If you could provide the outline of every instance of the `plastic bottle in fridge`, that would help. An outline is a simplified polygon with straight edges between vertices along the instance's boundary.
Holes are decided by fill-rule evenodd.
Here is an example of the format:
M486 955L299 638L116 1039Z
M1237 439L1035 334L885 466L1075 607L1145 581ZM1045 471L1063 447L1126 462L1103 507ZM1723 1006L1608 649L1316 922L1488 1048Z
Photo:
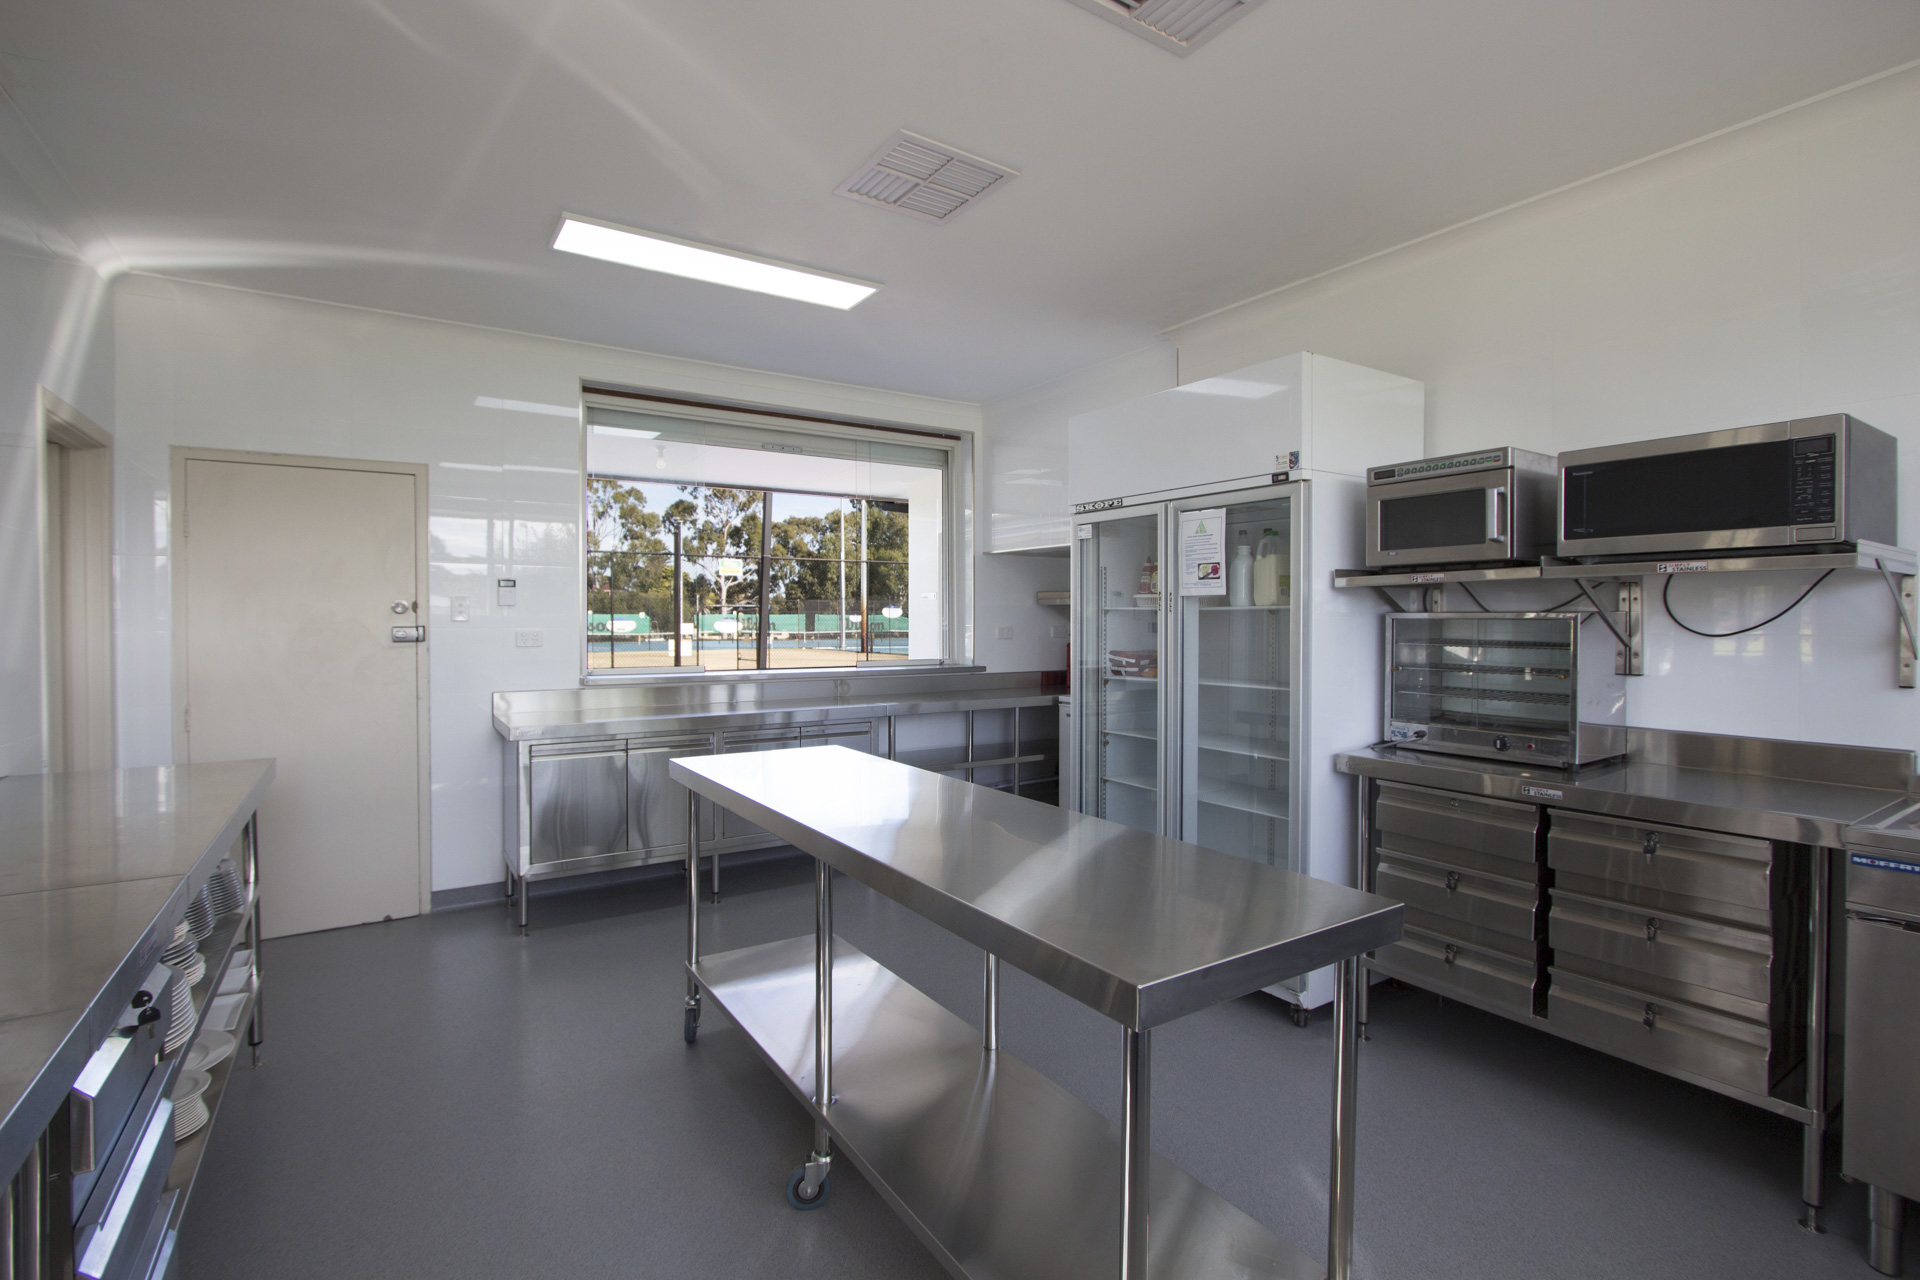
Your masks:
M1275 606L1283 603L1288 583L1282 571L1284 563L1281 540L1276 530L1265 529L1252 565L1251 603L1262 606Z
M1246 533L1242 531L1228 570L1228 604L1235 606L1245 606L1253 603L1254 588L1253 584L1255 563Z

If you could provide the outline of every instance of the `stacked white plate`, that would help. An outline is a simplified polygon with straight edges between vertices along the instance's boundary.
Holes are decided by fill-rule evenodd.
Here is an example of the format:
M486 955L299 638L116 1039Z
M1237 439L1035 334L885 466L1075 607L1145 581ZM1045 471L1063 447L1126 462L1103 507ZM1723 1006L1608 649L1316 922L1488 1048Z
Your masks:
M178 975L173 985L172 1022L162 1052L171 1053L185 1043L192 1033L195 1011L192 1001L190 985L185 979L185 973L177 971Z
M206 1071L184 1069L176 1080L173 1090L175 1137L176 1142L183 1141L204 1126L210 1117L203 1096L212 1081Z
M203 886L201 893L187 905L185 916L185 921L195 942L203 940L212 932L214 915L209 902L206 890Z
M233 1034L208 1028L203 1031L188 1051L183 1063L183 1071L207 1071L233 1054L237 1046L237 1040Z
M184 984L189 987L198 985L205 976L207 967L204 956L196 950L189 956L182 975Z
M191 934L187 922L183 920L176 925L172 939L161 955L161 962L175 969L182 967L195 952L195 942Z
M238 910L244 897L237 869L231 859L223 859L210 877L207 885L210 905L214 916L218 918Z

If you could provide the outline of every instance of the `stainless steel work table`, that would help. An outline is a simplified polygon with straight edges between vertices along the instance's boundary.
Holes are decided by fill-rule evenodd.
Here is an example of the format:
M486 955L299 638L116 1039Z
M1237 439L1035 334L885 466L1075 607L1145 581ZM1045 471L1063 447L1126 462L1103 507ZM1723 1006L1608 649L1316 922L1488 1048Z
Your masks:
M249 824L275 772L271 760L78 773L22 775L0 779L0 1117L0 1177L8 1177L26 1161L75 1080L153 966L189 901L198 895L211 871Z
M1828 1053L1809 1052L1791 1098L1745 1089L1669 1066L1642 1064L1793 1120L1803 1126L1802 1195L1809 1229L1816 1229L1824 1195L1824 1148L1827 1125L1838 1099L1832 1079L1838 1057L1833 1048L1833 918L1843 893L1834 869L1849 827L1891 814L1908 804L1915 781L1914 752L1631 727L1625 759L1571 769L1556 769L1378 745L1334 756L1335 769L1358 778L1356 884L1371 885L1372 793L1380 783L1394 783L1580 814L1753 837L1780 845L1805 846L1807 908L1798 929L1804 938L1807 971L1804 1014L1808 1044L1828 1046ZM1537 1016L1528 1023L1606 1052L1616 1052ZM1363 991L1360 1020L1367 1020ZM1455 991L1449 997L1476 1002Z
M805 1209L823 1200L835 1142L953 1274L972 1277L1347 1277L1351 1263L1358 954L1400 938L1403 907L1392 901L834 746L673 760L671 776L696 796L738 813L816 858L816 934L702 958L698 950L697 848L689 851L687 1040L694 1041L703 997L723 1008L816 1119L815 1151L788 1182L789 1201ZM1327 1268L1323 1268L1150 1149L1150 1029L1329 963L1340 965ZM1122 1129L997 1046L998 964L1002 959L1122 1024L1124 1088ZM982 1033L833 935L831 873L838 869L987 952Z

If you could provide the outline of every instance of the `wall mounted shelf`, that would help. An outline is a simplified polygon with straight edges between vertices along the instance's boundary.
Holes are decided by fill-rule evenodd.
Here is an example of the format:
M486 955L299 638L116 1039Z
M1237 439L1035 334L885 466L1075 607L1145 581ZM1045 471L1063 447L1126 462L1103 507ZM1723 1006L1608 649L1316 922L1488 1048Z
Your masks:
M1536 564L1412 571L1339 570L1332 575L1335 589L1378 589L1396 611L1407 611L1386 589L1406 586L1421 590L1417 610L1444 613L1446 585L1537 580L1574 581L1622 644L1625 675L1644 674L1643 579L1701 573L1837 572L1874 574L1885 580L1896 606L1895 638L1898 688L1916 688L1916 577L1920 575L1920 556L1910 549L1865 542L1832 551L1714 556L1694 555L1587 563L1548 557ZM1587 584L1617 583L1617 609L1605 609Z

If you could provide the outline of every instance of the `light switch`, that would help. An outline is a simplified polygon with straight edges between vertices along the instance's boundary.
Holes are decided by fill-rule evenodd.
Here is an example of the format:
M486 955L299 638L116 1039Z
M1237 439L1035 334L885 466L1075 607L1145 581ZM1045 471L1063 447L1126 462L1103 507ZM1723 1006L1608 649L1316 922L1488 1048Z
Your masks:
M517 630L514 634L516 648L533 648L542 647L543 641L543 633L538 630Z
M517 586L517 580L510 578L502 578L497 580L497 604L501 607L511 607L516 604Z
M1011 626L1001 626L997 628L996 635L998 640L1010 640L1014 638L1015 629Z
M454 622L469 622L471 617L470 598L465 596L455 596L450 598L450 620Z

